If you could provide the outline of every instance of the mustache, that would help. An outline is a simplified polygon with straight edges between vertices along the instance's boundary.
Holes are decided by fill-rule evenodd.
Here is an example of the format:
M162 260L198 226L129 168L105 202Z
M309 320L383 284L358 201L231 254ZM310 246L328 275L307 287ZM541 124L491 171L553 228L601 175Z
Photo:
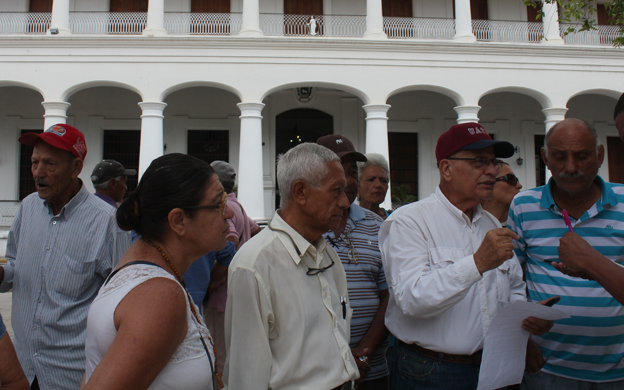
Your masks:
M41 184L45 185L49 185L49 183L48 183L43 179L38 178L34 180L37 185L41 185Z
M564 172L560 172L558 176L563 179L568 179L568 178L572 179L577 178L584 178L585 176L585 174L584 173L579 171L580 172L568 173Z

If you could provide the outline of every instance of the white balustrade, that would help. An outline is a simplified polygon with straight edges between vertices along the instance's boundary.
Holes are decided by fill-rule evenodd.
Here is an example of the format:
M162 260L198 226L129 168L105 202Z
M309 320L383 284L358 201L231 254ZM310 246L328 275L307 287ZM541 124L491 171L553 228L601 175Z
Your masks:
M534 43L539 43L543 34L543 24L539 22L496 21L492 20L472 20L473 32L478 41L505 42Z
M169 35L237 35L241 29L242 17L241 13L175 13L165 13L164 25Z
M592 45L613 46L613 40L621 35L619 26L615 25L598 25L596 30L580 31L581 25L571 24L560 24L560 30L562 38L566 44L577 45Z
M319 15L301 15L279 14L260 14L260 27L265 36L313 36L336 37L362 37L366 29L366 20L365 16ZM314 23L309 23L314 16L315 24L315 29L311 28Z
M455 32L455 19L423 18L391 17L384 17L384 29L388 37L398 39L406 38L423 39L453 39Z
M46 34L51 21L51 13L20 13L0 12L0 34Z
M141 12L72 12L70 15L70 27L73 34L117 34L124 35L141 34L146 25L147 19L147 13Z

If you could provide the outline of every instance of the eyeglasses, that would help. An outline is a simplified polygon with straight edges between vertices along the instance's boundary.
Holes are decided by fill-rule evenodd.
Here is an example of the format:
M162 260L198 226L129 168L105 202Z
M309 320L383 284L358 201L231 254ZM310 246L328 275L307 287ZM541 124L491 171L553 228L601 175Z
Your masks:
M493 164L496 169L499 170L502 168L502 161L496 158L492 159L488 157L463 158L460 157L449 157L448 160L458 160L471 161L477 169L481 169L485 167L489 167L490 164Z
M512 174L508 174L504 175L495 179L496 182L501 181L505 181L511 185L515 187L519 182L519 181L518 177Z
M225 209L227 202L227 194L223 191L222 198L220 204L203 206L198 206L185 208L185 210L190 210L209 209L220 209L221 215L221 217L224 217Z
M349 259L349 263L353 262L358 265L358 255L356 250L353 244L353 239L351 235L350 230L345 229L345 230L342 235L342 238L343 236L345 242L349 245L348 255Z
M331 262L331 264L325 267L317 268L312 268L308 266L308 270L307 270L306 274L312 276L312 275L316 275L320 273L322 273L327 270L334 266L335 264L334 260L330 258Z

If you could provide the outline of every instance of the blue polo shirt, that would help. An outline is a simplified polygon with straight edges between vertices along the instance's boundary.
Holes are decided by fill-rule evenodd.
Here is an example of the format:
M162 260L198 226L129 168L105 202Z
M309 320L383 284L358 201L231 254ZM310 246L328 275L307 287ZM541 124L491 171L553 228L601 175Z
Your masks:
M234 243L228 241L226 247L220 251L213 251L208 253L197 260L192 264L183 276L187 289L197 307L201 309L203 301L207 294L208 287L210 280L211 271L214 265L215 261L224 267L228 267L233 257L236 253L236 248Z
M568 230L561 213L553 200L551 189L554 182L552 178L547 185L519 193L512 202L507 226L520 236L515 243L517 256L525 269L529 301L539 301L559 294L562 300L555 307L569 314L571 318L556 321L552 329L542 337L531 336L539 344L547 361L542 370L548 373L569 378L594 382L606 382L624 379L624 307L596 282L568 276L559 272L549 262L559 262L558 254L559 240ZM624 185L605 182L599 175L596 180L601 189L601 198L577 220L572 220L573 230L607 258L620 264L624 261Z

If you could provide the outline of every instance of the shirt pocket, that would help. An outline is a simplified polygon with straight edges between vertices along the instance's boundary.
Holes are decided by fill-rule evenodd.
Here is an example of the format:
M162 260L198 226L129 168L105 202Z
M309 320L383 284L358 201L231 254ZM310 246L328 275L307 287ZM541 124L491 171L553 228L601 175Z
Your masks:
M68 296L76 298L80 298L83 294L95 281L95 260L76 259L71 257L66 254L60 254L57 261L52 264L52 269L47 274L48 277L46 281L49 290Z
M447 267L453 264L459 260L465 257L463 250L457 248L441 247L435 247L429 249L429 255L431 268L439 269Z
M511 272L509 263L506 261L495 270L496 274L497 289L498 301L504 303L509 303L510 299L510 272Z

